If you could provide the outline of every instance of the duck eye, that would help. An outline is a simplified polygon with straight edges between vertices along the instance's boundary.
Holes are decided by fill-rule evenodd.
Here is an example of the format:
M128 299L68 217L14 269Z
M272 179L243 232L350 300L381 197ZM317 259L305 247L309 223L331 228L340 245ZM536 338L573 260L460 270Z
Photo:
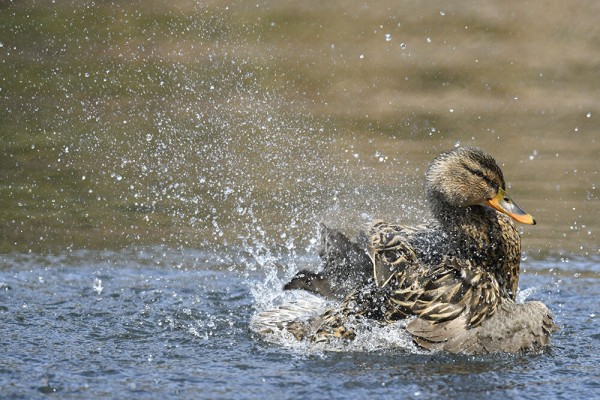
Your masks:
M487 183L494 191L498 192L499 188L499 185L486 176L482 171L478 169L474 169L464 165L464 168L468 171L481 179Z

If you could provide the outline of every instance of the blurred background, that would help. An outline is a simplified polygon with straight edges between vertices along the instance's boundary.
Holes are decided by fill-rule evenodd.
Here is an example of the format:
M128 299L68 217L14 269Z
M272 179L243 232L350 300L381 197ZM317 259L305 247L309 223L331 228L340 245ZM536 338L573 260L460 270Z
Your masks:
M0 1L0 253L49 253L88 249L117 249L134 246L162 246L168 249L193 248L217 254L253 249L291 255L315 251L320 221L354 234L375 217L408 224L428 219L422 184L425 168L433 156L455 146L476 145L495 156L504 171L510 196L539 221L536 227L523 227L523 251L534 258L586 257L600 254L600 175L600 3L595 1L559 2L385 1L381 2L315 1Z

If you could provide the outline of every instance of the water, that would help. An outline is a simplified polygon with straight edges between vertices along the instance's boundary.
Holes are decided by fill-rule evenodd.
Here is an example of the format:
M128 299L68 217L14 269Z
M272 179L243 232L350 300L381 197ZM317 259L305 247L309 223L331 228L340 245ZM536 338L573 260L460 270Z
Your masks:
M525 249L531 256L600 254L598 231L600 224L598 183L600 143L597 137L600 100L595 53L598 3L590 2L581 8L555 1L538 8L525 4L475 4L468 8L462 1L434 4L384 2L375 7L348 8L344 2L332 4L281 2L154 2L141 8L131 4L21 1L1 4L0 91L0 252L42 252L67 248L112 249L132 245L165 245L216 250L260 241L270 248L306 247L320 221L332 222L351 233L375 217L412 224L423 221L422 176L430 158L459 144L479 146L496 157L503 170L513 199L540 222L535 229L525 229Z
M599 363L600 205L598 46L598 2L584 2L576 8L568 2L468 4L461 0L436 3L386 1L349 8L345 2L226 1L115 2L0 2L0 383L0 398L148 397L199 398L321 397L468 398L598 398ZM511 197L538 220L536 227L523 227L523 294L548 304L561 327L547 353L536 355L469 357L424 354L413 349L357 347L341 352L307 352L299 346L268 344L250 333L251 316L285 299L280 284L303 267L316 267L317 227L321 221L352 235L375 217L412 225L428 217L421 186L425 168L434 155L458 145L476 145L495 156L504 172Z
M529 298L544 301L553 311L562 329L554 335L552 347L542 354L532 355L470 357L433 354L403 349L309 353L267 343L250 332L249 323L252 316L272 298L281 296L280 286L274 285L294 271L272 269L268 280L265 272L246 263L217 262L212 255L197 251L169 251L158 247L118 252L82 252L51 256L3 255L0 273L0 385L3 398L98 398L125 397L148 398L263 398L278 395L284 398L342 397L352 399L369 397L396 398L592 398L600 396L600 331L599 331L600 262L572 261L568 264L552 261L525 263L526 272L521 281L521 288L535 289ZM317 260L307 256L302 262L308 267Z

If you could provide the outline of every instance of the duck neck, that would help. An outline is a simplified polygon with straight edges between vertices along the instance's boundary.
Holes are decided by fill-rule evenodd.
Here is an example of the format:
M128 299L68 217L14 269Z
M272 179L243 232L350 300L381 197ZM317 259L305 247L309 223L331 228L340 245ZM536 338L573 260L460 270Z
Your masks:
M520 237L510 218L490 208L482 206L455 207L449 206L433 207L435 216L448 236L452 249L452 253L460 258L470 260L475 267L482 268L495 275L502 289L504 297L515 299L518 285L520 260Z

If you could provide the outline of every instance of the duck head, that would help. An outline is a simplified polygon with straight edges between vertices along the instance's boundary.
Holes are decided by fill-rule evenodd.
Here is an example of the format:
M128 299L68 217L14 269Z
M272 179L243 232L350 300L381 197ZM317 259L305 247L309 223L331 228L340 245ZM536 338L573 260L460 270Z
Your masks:
M492 156L475 147L460 147L439 155L431 162L427 170L425 187L428 200L433 211L439 219L450 210L458 210L473 206L482 206L489 207L507 215L517 222L532 225L536 223L533 217L517 206L505 191L505 181L501 170Z

